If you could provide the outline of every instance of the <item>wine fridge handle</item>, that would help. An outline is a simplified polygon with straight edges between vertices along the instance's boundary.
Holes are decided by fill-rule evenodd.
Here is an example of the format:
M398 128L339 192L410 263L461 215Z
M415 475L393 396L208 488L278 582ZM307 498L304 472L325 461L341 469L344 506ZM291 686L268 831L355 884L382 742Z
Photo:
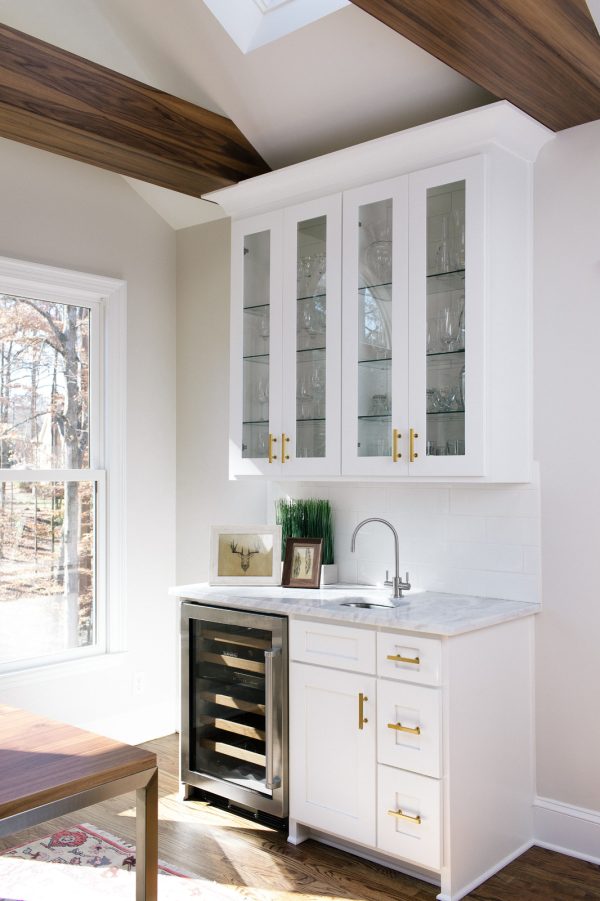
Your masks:
M278 788L281 783L281 778L274 775L273 768L274 726L274 712L276 708L274 677L274 658L281 656L281 648L275 648L264 652L265 662L265 720L266 742L266 775L265 782L266 788L272 790Z

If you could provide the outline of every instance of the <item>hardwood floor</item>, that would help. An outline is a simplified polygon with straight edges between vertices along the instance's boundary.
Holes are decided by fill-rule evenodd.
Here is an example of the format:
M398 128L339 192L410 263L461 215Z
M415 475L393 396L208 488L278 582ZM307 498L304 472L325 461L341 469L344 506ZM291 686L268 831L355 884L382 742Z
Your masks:
M437 891L433 886L311 841L297 847L288 844L283 834L253 821L198 801L181 802L178 798L178 736L168 736L141 746L157 753L159 763L159 856L165 861L229 887L233 901L237 898L247 901L373 901L434 901ZM600 867L539 848L534 847L467 897L474 901L600 901ZM120 837L135 841L135 811L133 795L126 795L0 840L0 850L40 837L81 822L89 822Z

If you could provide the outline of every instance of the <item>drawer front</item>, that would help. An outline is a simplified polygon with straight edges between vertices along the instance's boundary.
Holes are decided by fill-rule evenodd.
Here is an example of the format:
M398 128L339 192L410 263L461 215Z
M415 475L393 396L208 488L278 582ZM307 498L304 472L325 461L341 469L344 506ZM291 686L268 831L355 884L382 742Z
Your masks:
M434 777L441 777L441 689L399 682L391 682L379 680L377 701L378 721L378 763Z
M364 628L356 628L309 621L291 621L289 634L290 656L292 660L328 667L375 675L376 636L374 632Z
M427 638L399 633L385 632L377 634L377 653L378 675L387 678L396 679L430 685L439 685L441 681L441 642L436 639Z
M382 851L434 870L441 869L441 781L431 778L379 765L378 770L378 848Z

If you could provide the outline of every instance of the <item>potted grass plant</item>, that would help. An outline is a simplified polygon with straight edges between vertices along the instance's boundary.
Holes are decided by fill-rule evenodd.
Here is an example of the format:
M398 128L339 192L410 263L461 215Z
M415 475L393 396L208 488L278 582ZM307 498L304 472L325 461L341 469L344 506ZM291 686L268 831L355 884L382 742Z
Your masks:
M323 543L321 580L321 584L334 584L338 579L337 566L334 561L333 522L330 504L328 500L316 498L306 499L295 499L286 497L276 500L276 521L282 528L282 560L285 556L286 539L290 537L307 538L321 538Z

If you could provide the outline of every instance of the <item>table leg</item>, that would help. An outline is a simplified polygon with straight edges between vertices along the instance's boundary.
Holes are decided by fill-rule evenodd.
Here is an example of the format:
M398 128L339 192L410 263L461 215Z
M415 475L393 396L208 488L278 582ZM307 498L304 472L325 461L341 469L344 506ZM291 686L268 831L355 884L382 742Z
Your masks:
M136 792L136 901L157 901L158 849L158 769L155 768L147 784Z

